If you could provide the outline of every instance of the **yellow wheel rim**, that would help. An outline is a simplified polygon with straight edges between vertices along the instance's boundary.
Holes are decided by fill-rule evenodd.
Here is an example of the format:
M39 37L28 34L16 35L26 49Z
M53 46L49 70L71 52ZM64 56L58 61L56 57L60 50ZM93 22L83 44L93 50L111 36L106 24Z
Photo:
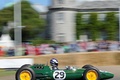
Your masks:
M28 71L22 71L20 74L20 80L31 80L31 73Z
M91 70L87 72L86 76L87 80L97 80L98 76L98 74L95 70Z

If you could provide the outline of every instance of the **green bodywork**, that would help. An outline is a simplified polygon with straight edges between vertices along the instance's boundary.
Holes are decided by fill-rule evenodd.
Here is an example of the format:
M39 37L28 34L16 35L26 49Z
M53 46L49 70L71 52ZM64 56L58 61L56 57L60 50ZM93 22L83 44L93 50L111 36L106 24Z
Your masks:
M52 70L48 65L40 64L35 64L29 67L34 71L34 72L36 76L36 80L54 80L53 74L58 75L54 73L56 70ZM66 75L64 76L63 76L63 73L59 73L61 74L57 77L64 77L66 78L63 80L80 80L82 77L85 70L86 69L80 68L76 69L78 68L74 69L60 69L57 71L64 71ZM101 80L113 78L114 76L114 74L110 73L111 72L103 71L99 70Z

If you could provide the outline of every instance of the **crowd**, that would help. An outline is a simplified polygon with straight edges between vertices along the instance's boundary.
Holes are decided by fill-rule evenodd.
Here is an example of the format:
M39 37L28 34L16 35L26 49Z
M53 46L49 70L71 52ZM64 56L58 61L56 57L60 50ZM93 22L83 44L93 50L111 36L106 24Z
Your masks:
M88 42L84 41L79 41L75 43L67 43L51 44L42 44L35 46L31 45L33 44L28 44L24 43L22 46L22 53L19 54L24 55L37 55L52 54L60 54L65 53L80 52L91 52L95 51L93 52L98 51L116 51L120 50L120 43L117 41L95 41L97 42L93 41L86 41ZM0 56L4 56L5 55L10 56L14 56L15 54L15 49L13 48L12 47L7 50L3 50L1 46L0 49Z

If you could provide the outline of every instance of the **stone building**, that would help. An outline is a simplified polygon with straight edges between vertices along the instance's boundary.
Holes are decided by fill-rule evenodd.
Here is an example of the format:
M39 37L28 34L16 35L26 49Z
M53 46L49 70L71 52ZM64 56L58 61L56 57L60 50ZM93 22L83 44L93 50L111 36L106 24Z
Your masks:
M47 14L48 16L47 21L48 19L48 28L49 34L51 39L58 42L72 42L76 40L75 34L76 36L75 19L76 13L83 13L85 14L81 17L84 19L88 19L89 18L89 14L87 13L95 12L99 13L98 18L100 20L104 20L104 19L106 15L105 13L110 12L118 12L119 10L120 5L120 1L118 0L110 1L112 0L108 1L109 0L105 1L85 1L81 3L76 5L76 0L51 0L52 3L51 4L49 7L49 10Z
M75 28L75 19L76 7L76 3L75 5L76 1L74 0L50 0L52 1L52 5L49 7L48 18L48 24L50 28L49 27L50 31L51 39L57 42L71 42L75 40L75 33L76 35L75 31L76 33Z

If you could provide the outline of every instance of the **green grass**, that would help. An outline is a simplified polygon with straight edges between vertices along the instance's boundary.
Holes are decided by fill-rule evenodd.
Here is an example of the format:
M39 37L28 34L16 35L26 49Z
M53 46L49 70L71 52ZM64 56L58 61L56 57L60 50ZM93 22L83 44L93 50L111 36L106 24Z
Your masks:
M14 75L16 71L10 71L4 70L0 70L0 77L12 75Z

